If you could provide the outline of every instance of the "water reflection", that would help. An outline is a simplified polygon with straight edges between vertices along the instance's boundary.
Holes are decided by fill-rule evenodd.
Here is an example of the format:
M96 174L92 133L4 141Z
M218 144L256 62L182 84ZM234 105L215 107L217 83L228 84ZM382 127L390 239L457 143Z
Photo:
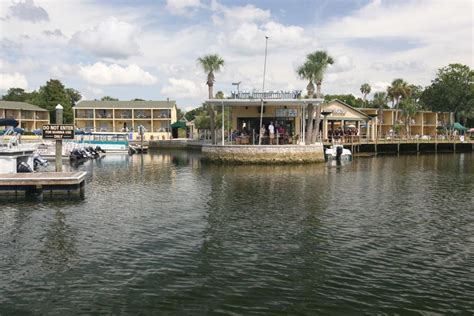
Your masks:
M41 261L45 270L50 270L58 272L69 269L71 263L78 259L78 255L76 247L76 232L67 222L65 214L59 210L55 212L48 229L45 232L43 249L40 250Z
M0 212L2 259L0 266L0 314L28 313L43 314L95 313L114 314L166 313L175 314L275 314L283 312L289 314L353 314L460 313L470 310L472 295L470 277L474 252L472 245L474 172L473 155L426 155L384 156L354 159L351 163L286 166L235 166L200 164L200 153L170 150L141 155L108 155L100 161L90 161L70 169L88 171L85 199L75 201L5 201Z

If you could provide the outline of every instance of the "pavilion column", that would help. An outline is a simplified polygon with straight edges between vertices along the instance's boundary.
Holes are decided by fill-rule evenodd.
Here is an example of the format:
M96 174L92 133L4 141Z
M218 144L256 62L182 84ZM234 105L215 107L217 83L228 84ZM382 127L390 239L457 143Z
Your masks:
M325 115L323 122L323 141L327 140L328 138L328 121Z
M377 117L374 117L372 129L372 140L375 140L376 138L376 131L377 121Z
M367 120L366 123L366 129L367 129L366 133L366 137L369 141L370 140L372 139L372 135L371 130L372 120Z

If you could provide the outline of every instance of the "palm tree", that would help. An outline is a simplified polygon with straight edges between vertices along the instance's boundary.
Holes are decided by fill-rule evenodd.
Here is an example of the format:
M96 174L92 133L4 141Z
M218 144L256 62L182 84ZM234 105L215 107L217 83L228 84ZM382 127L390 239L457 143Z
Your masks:
M371 92L371 86L367 83L365 83L361 85L360 90L363 95L363 98L364 104L366 103L366 99L367 95Z
M211 54L198 58L197 60L207 74L207 80L206 84L208 85L209 99L213 99L213 87L215 80L214 72L218 72L224 64L224 60L220 56L216 54ZM210 124L211 140L212 144L216 144L215 129L215 116L214 107L209 104L207 108L208 108L210 119Z
M309 80L307 87L308 95L310 98L314 97L314 82L316 82L316 97L321 99L321 87L324 73L329 65L333 64L334 62L333 58L324 51L317 51L307 55L305 63L296 70L300 78ZM307 111L309 120L308 124L307 133L306 144L310 144L315 142L319 131L320 115L320 106L317 107L315 124L313 124L313 118L315 115L315 109L313 104L309 104Z
M392 106L393 104L396 110L395 113L395 124L398 124L398 111L400 102L402 99L406 99L410 97L411 93L411 89L407 82L404 80L399 78L393 80L391 86L387 89L388 94L392 97Z
M379 128L378 135L381 135L382 131L381 129L381 125L383 120L383 110L387 103L387 97L388 99L387 93L383 92L377 92L375 93L374 94L374 98L373 103L378 109L378 114L377 112L378 118Z
M407 136L411 135L411 121L412 117L416 114L419 108L419 106L416 101L410 98L404 100L400 103L400 107L404 116L405 120L406 134Z

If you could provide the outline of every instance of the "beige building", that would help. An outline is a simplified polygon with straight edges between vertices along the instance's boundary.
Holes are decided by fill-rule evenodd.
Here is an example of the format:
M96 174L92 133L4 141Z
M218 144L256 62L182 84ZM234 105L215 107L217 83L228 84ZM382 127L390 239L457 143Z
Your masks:
M30 132L37 129L41 129L44 124L50 124L50 115L48 110L39 107L25 102L4 101L0 101L0 118L12 118L18 121L19 123L18 127L22 127L25 131Z
M437 135L438 128L445 126L451 126L454 122L454 113L450 112L441 112L419 111L408 121L410 133L412 136L419 135L433 136ZM382 119L379 121L377 114L379 109L371 108L362 108L359 110L371 116L375 116L379 137L383 137L389 134L393 127L397 124L401 126L400 135L405 136L407 132L406 123L407 121L401 110L389 109L384 109L383 112ZM398 110L397 123L395 120L395 115Z
M355 108L337 99L321 105L321 123L320 127L322 138L325 142L342 131L346 132L350 130L351 135L373 140L386 137L392 132L395 124L395 109L383 109L382 120L378 120L378 109L372 108ZM264 101L263 125L267 126L271 121L274 125L283 126L285 130L295 142L301 141L307 120L302 118L302 113L306 113L306 108L309 103L319 104L318 100L298 99L268 99ZM246 130L249 135L255 138L260 126L260 115L261 101L256 98L240 99L208 100L208 103L213 102L217 108L221 105L225 107L231 106L231 122L232 130ZM453 123L453 113L442 112L418 111L409 123L412 137L417 135L435 137L441 126L447 126ZM398 123L401 127L400 133L403 137L406 133L404 114L399 110Z
M138 126L143 125L146 130L145 136L168 140L171 136L171 130L170 125L177 120L177 110L176 101L166 100L164 101L80 101L74 108L74 122L77 128L87 132L91 131L100 132L122 132L129 131L138 132Z

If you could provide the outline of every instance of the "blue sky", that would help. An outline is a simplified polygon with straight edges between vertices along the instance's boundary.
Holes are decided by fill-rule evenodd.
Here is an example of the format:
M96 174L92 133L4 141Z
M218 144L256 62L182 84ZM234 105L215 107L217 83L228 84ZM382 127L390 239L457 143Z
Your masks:
M1 0L0 8L0 93L4 93L9 87L17 86L30 90L36 89L51 78L60 79L69 87L79 90L85 99L93 99L108 95L125 100L136 98L157 100L169 98L177 100L180 107L189 109L200 105L207 95L206 75L195 62L197 58L209 53L217 53L225 59L225 67L216 76L215 91L221 90L228 94L232 89L231 82L242 81L241 89L249 90L261 87L265 36L269 36L266 86L271 90L304 89L307 83L297 77L295 70L304 60L306 54L316 50L325 50L337 61L327 72L323 81L323 93L351 93L360 97L360 85L366 82L372 85L374 91L384 90L394 78L403 78L411 83L427 86L434 77L436 70L451 63L459 62L473 66L472 2L468 0L445 1L441 0L303 0L299 1L267 0L258 1L230 0L97 1L61 0Z

